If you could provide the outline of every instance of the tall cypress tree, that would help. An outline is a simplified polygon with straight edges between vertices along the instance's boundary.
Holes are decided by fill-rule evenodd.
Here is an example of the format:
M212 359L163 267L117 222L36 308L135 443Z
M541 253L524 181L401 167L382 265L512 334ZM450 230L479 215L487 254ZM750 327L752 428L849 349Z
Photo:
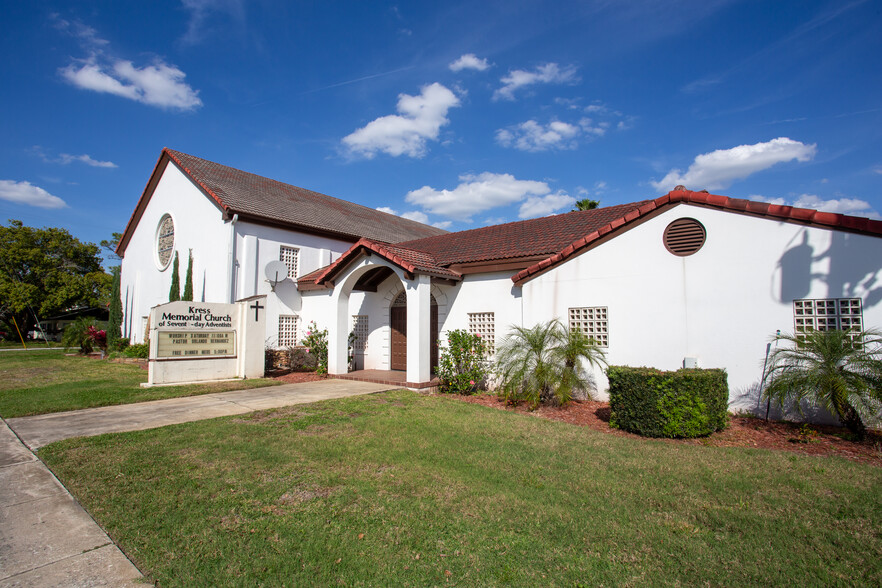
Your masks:
M193 263L192 250L189 251L188 263L185 280L185 285L181 299L185 301L193 301Z
M180 288L179 263L179 258L176 251L173 263L173 268L171 280L171 285L169 293L169 302L178 301L181 299Z
M107 345L110 350L114 350L122 336L121 327L123 318L120 294L121 286L121 266L116 266L111 269L113 280L109 311L108 327L107 332Z

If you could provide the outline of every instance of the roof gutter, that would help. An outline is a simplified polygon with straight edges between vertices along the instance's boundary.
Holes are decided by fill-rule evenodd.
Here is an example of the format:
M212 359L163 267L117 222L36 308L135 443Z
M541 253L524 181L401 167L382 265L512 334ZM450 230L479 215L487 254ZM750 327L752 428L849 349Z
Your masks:
M230 233L228 247L227 281L228 287L228 302L231 303L235 302L236 280L236 234L235 225L238 221L240 215L234 214L230 220Z

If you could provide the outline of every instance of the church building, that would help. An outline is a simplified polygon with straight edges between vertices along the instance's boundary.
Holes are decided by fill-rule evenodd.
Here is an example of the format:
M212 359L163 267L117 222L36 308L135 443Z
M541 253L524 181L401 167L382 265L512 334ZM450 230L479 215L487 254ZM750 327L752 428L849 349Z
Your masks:
M817 329L882 327L882 221L738 199L680 188L658 198L451 233L430 226L164 148L121 239L124 336L142 343L151 307L168 301L174 255L179 256L181 281L192 255L194 301L229 302L266 294L266 346L280 349L299 343L311 323L329 332L329 373L348 372L348 335L355 332L356 368L404 372L409 388L429 387L446 331L464 328L497 345L512 325L529 326L556 318L598 340L611 364L676 369L682 367L726 368L733 408L755 406L768 343L775 333ZM284 262L288 277L267 277L266 269L273 262ZM602 398L606 381L601 372L594 374Z

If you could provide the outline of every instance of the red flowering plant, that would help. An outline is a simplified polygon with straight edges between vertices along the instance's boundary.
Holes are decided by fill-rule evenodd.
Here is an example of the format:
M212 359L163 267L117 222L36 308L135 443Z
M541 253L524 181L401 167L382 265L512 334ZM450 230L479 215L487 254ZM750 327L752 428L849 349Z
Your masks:
M106 330L97 330L94 326L90 325L87 330L88 337L93 344L93 348L97 347L105 351L107 347L107 335Z

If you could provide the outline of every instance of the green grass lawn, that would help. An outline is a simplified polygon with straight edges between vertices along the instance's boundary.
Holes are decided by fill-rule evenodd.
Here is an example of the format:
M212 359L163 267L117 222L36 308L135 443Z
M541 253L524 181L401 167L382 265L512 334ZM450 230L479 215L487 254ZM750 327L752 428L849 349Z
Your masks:
M725 449L617 437L574 426L460 402L455 399L400 391L173 426L155 430L64 441L41 448L39 455L143 571L162 586L320 585L605 586L841 586L882 585L882 469L835 458L814 458L761 450Z
M0 416L6 418L152 400L274 385L279 382L269 379L256 379L198 385L141 388L140 383L147 381L147 371L137 366L75 356L66 356L63 350L23 351L0 351Z

